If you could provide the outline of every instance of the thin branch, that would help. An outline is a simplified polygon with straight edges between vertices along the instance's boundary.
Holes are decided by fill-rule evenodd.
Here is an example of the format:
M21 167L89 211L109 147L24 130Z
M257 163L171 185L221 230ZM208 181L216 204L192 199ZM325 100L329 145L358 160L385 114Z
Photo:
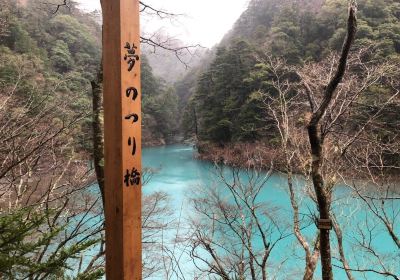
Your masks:
M60 4L56 4L47 2L41 2L46 5L56 6L56 8L52 13L54 16L60 9L60 8L65 6L66 7L70 10L71 9L69 0L62 0L64 1Z
M161 19L174 17L178 16L182 16L182 14L177 14L168 12L163 10L157 9L141 1L139 2L141 6L140 12L144 12L147 10L156 15Z

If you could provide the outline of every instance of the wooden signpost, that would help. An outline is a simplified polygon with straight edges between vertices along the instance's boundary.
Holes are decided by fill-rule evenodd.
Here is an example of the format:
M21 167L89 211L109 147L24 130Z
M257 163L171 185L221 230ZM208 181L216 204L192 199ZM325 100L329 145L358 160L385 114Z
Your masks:
M103 20L103 71L105 154L105 207L106 229L106 279L111 280L131 280L142 279L141 238L141 186L142 182L141 155L141 96L140 73L140 40L139 17L139 0L102 0Z

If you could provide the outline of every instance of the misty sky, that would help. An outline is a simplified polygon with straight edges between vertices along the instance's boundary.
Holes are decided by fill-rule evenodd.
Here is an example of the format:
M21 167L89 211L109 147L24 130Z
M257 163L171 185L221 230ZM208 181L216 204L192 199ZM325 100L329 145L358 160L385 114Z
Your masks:
M183 41L187 44L200 44L206 47L210 47L218 43L226 32L230 30L233 24L246 8L249 0L157 0L144 0L145 3L157 8L166 10L171 12L186 15L173 20L159 20L142 17L142 27L147 32L159 31L168 33L175 38ZM82 7L89 10L100 9L100 0L74 0L82 4Z

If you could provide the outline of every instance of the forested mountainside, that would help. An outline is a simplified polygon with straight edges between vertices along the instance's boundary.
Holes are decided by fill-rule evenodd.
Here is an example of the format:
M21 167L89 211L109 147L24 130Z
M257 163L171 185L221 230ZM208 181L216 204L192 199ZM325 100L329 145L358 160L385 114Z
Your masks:
M157 77L152 73L152 69L146 57L142 56L141 66L142 88L142 122L143 132L142 136L144 145L163 145L173 140L179 128L177 124L178 106L178 98L174 90L167 82L162 79Z
M98 13L88 14L81 11L72 3L69 9L61 9L54 15L54 6L31 0L18 5L13 1L5 0L0 3L1 9L0 60L1 58L0 75L2 90L2 98L6 98L4 89L13 86L15 81L20 81L12 97L15 107L9 109L14 111L26 105L24 102L46 102L49 106L61 103L65 105L59 115L71 117L78 114L85 114L84 118L78 124L79 128L74 128L74 140L78 149L83 152L90 151L92 145L91 140L91 118L92 106L91 81L96 80L97 75L100 68L101 52L101 27L98 23ZM173 93L162 79L155 76L145 56L143 56L142 65L143 71L142 75L143 93L144 145L162 144L175 128L174 109L178 101L173 97Z
M316 94L329 79L329 71L321 71L319 75L312 76L311 69L329 65L335 62L335 56L341 49L346 32L347 18L347 1L333 0L320 1L270 0L253 0L229 33L225 37L220 45L215 51L215 56L207 68L194 80L190 74L180 85L187 83L188 87L187 92L194 92L187 104L183 125L187 138L195 134L201 143L214 143L224 147L229 143L243 143L259 141L272 148L280 142L280 135L271 108L272 99L278 96L277 83L284 82L291 86L292 94L305 90L299 80L308 80ZM395 78L400 57L400 2L391 0L360 0L358 4L358 30L352 50L352 61L347 82L358 85L361 94L354 97L352 121L346 122L346 130L359 126L356 121L365 118L380 108L380 104L399 91L391 82ZM400 130L400 124L394 120L399 119L400 109L398 102L386 107L379 112L380 123L365 129L380 129L381 136L388 139ZM297 113L296 126L304 128L308 110L298 105L293 111ZM385 72L373 81L363 81L367 76L378 69ZM306 102L305 98L297 102ZM306 73L298 77L301 72Z
M1 0L0 5L0 191L0 269L2 278L9 279L40 278L45 279L67 279L65 275L72 260L98 243L99 224L92 223L89 231L86 226L88 221L84 218L75 224L77 216L83 217L89 208L91 213L95 213L99 206L87 194L87 188L93 184L93 177L88 170L87 158L92 146L91 125L92 118L91 89L90 81L95 79L100 63L100 26L94 22L90 16L82 13L71 5L71 11L60 10L57 15L53 14L54 6L42 4L42 1L25 1ZM85 271L78 269L75 274L87 279L97 279L103 274L102 269L92 267ZM85 238L82 243L75 241L81 237ZM68 232L67 227L76 227ZM24 6L17 6L18 2Z
M52 108L51 113L45 116L48 123L43 122L44 128L49 125L80 117L71 135L77 149L83 151L90 147L91 97L90 81L94 79L99 68L101 47L101 27L94 22L90 16L85 15L72 6L70 14L61 12L53 16L53 6L48 7L36 2L25 2L20 6L14 1L5 0L0 2L1 8L0 61L0 67L1 99L5 101L3 114L11 119L19 113L35 108L31 116L21 116L20 122L25 122L48 108Z

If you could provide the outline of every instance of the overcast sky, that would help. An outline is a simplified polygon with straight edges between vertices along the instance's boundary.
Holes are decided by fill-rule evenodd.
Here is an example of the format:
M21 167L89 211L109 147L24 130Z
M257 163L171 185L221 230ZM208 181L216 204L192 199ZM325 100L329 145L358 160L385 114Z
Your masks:
M165 31L175 38L183 41L187 44L200 44L206 47L211 47L219 42L225 33L230 30L233 24L246 8L249 0L158 0L146 0L144 2L158 9L161 9L175 13L184 15L172 21L168 20L161 20L150 19L142 17L142 28L149 33L157 30ZM74 0L82 4L82 7L88 10L100 9L100 0Z

